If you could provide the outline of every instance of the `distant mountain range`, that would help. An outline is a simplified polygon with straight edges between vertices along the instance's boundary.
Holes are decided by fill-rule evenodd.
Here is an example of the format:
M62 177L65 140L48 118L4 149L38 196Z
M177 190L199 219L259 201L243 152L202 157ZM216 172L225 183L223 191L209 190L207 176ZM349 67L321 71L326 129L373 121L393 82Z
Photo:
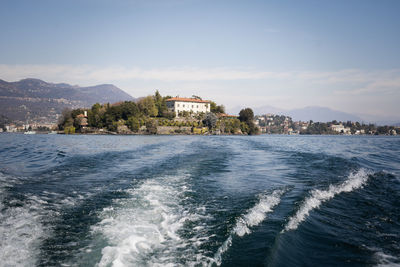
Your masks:
M307 121L312 120L316 122L327 122L335 120L340 121L354 121L369 123L375 123L379 125L400 125L400 119L396 119L395 117L389 118L382 117L376 116L352 114L336 110L331 109L326 107L312 106L301 108L289 110L282 109L267 105L265 106L253 108L254 114L259 115L271 113L274 114L290 116L293 120L298 121ZM243 107L237 107L230 109L228 109L228 113L233 114L238 114Z
M72 108L70 109L89 107L96 103L112 103L123 101L136 100L132 96L112 84L104 84L86 87L75 86L64 83L50 83L37 79L28 78L15 82L7 82L0 79L0 122L10 121L33 122L56 122L58 114L60 114L64 108ZM270 106L253 107L254 114L258 115L270 113L290 116L294 121L308 121L310 120L324 122L335 120L340 121L348 121L371 122L380 125L400 125L400 118L396 117L389 118L376 116L357 114L357 115L331 109L324 107L312 106L298 109L286 110ZM231 114L238 114L243 107L235 107L226 111Z
M86 87L75 86L64 83L48 83L42 80L29 78L14 82L7 82L0 79L0 115L4 116L15 121L50 121L55 122L57 118L57 114L61 113L64 108L76 108L89 107L96 103L114 103L120 101L134 100L133 97L117 87L111 84L104 84Z

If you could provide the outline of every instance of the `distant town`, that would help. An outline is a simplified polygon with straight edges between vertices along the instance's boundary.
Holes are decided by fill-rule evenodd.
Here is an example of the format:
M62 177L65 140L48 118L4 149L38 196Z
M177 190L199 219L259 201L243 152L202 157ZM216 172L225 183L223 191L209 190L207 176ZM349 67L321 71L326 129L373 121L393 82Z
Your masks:
M161 96L157 90L154 95L145 97L131 101L123 101L111 104L107 103L103 104L97 103L88 108L65 109L61 114L57 114L58 123L44 122L36 122L24 123L20 121L10 121L4 115L0 119L0 132L23 133L29 134L40 133L78 134L176 134L219 135L245 135L268 134L306 135L400 135L400 127L390 126L379 126L349 121L344 122L338 121L325 122L303 121L293 121L290 116L272 114L254 115L252 108L244 108L237 114L225 114L225 107L210 100L203 100L200 96L182 97Z
M333 120L335 121L328 122L300 121L293 121L291 117L282 115L267 114L263 115L259 115L255 116L255 123L260 129L261 133L272 134L284 134L293 135L300 134L304 135L311 134L342 135L395 135L400 134L400 127L390 126L377 126L374 124L364 124L364 123L348 121L344 122Z

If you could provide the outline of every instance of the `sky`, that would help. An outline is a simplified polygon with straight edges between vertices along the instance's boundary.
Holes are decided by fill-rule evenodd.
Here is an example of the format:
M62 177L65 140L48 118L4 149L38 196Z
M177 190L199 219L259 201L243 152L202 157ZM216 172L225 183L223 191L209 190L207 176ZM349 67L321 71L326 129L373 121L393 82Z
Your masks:
M113 0L34 0L0 0L0 80L15 81L29 77L56 83L62 82L84 86L106 83L112 83L135 97L153 94L157 88L162 95L185 96L198 95L224 105L228 108L239 106L257 107L269 105L283 109L291 109L309 106L321 106L356 114L365 114L390 118L400 118L400 0L382 0L378 1L358 0L275 1L169 0L133 0L129 1Z

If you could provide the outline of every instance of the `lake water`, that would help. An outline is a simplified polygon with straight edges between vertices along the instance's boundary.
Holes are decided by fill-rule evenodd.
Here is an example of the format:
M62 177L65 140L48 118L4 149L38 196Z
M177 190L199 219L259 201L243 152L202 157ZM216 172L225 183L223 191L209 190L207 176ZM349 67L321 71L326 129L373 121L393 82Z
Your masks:
M85 136L0 134L0 266L296 266L388 266L400 264L400 137L337 136L290 136L264 135L251 137L243 136Z

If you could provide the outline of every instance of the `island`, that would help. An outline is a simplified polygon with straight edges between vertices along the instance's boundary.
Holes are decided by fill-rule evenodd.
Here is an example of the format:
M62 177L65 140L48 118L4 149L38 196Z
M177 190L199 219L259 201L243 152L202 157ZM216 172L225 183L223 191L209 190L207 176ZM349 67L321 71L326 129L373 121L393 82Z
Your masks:
M68 109L64 110L58 124L59 133L72 134L78 133L83 134L201 134L252 135L260 133L260 128L255 125L254 120L254 114L251 108L245 108L241 110L238 116L225 114L225 107L209 100L204 100L198 96L193 96L189 98L180 97L162 96L157 90L154 95L147 96L135 101L126 101L109 104L111 103L101 104L97 103L88 109L84 109L80 108L71 110Z

